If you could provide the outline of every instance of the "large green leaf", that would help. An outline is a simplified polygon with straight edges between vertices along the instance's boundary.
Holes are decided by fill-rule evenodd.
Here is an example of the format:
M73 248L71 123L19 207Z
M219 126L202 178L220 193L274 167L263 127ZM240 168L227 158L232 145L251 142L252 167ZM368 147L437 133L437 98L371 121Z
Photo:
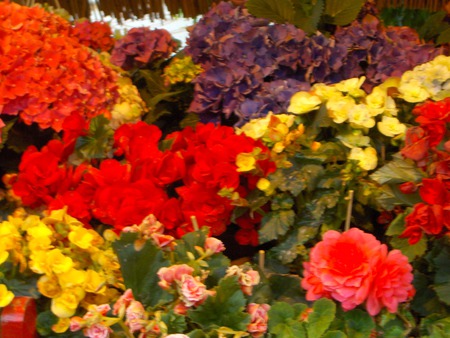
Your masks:
M283 302L275 302L271 307L269 311L269 321L268 326L270 334L275 334L281 338L298 338L307 337L305 328L303 323L298 322L298 318L301 313L307 309L307 305L298 303L293 305Z
M291 0L248 0L246 3L246 7L251 14L257 17L260 17L268 19L277 23L292 23L295 13L295 9L293 5Z
M395 206L407 206L411 207L418 203L422 201L418 192L411 194L405 194L400 191L398 185L394 184L385 184L379 188L379 195L376 199L376 201L383 209L390 210L394 209Z
M157 273L159 269L170 265L169 261L163 257L162 251L148 240L144 244L138 241L138 235L134 233L122 233L121 238L113 243L113 247L119 259L126 288L131 288L136 299L140 301L146 306L154 306L165 300L169 300L171 297L167 292L162 290L158 285L159 280Z
M336 304L332 301L326 298L322 298L314 302L313 311L308 315L307 329L308 337L321 337L329 327L335 317L336 311Z
M347 334L349 337L356 338L369 338L373 329L375 328L375 324L373 319L367 312L356 309L355 310L349 311L344 313L345 323Z
M450 25L449 28L446 29L441 32L438 37L436 41L437 44L441 44L450 43Z
M312 0L311 3L300 0L292 0L295 10L295 14L291 23L308 33L314 33L317 31L318 25L323 13L324 9L324 0Z
M304 294L300 286L300 277L296 275L278 274L272 274L269 278L269 283L271 290L273 299L290 303L295 303L306 302Z
M404 159L400 154L393 155L393 160L389 162L371 175L370 174L370 178L375 181L381 185L388 184L397 184L407 182L413 182L417 183L421 181L425 176L424 172L419 169L413 161L408 159Z
M223 278L216 289L216 295L208 297L202 305L195 309L189 310L188 314L194 322L201 326L202 329L206 331L221 327L226 327L238 331L245 331L250 319L249 315L243 311L245 310L246 300L237 281L237 277Z
M390 240L391 247L398 249L407 257L410 262L419 257L424 255L426 251L427 247L427 241L423 236L417 244L412 245L409 243L407 238L401 238L395 237Z
M433 259L433 263L436 267L436 273L434 281L435 282L434 289L439 299L446 304L450 305L450 253L448 247L444 247L441 251L438 256Z
M98 115L91 120L89 127L88 135L86 136L79 137L76 141L75 149L81 157L88 159L99 158L105 158L107 153L111 147L110 142L114 132L110 126L109 121L106 117L102 115Z
M161 317L162 321L166 324L168 329L168 333L174 333L183 332L186 330L187 326L186 321L186 316L175 314L172 309L171 311L163 313Z
M324 14L324 21L327 23L342 26L349 24L356 19L362 7L366 0L326 0Z
M282 210L275 212L271 212L265 215L262 220L262 225L259 231L259 237L260 243L264 243L277 238L284 235L294 223L295 216L295 212L292 210Z

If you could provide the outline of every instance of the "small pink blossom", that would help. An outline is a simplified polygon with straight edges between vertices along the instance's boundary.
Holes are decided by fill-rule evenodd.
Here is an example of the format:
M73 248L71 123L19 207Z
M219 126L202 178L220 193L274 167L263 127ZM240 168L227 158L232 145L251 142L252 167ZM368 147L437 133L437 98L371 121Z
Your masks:
M133 293L131 289L127 289L122 296L119 297L119 298L113 306L113 315L118 315L119 313L121 318L123 316L126 309L129 305L134 299Z
M260 280L260 276L257 270L249 270L249 271L242 273L239 278L239 284L240 282L242 292L246 295L252 295L253 287L259 284Z
M174 313L180 315L185 315L187 314L187 310L189 309L184 302L178 302L174 307Z
M127 320L125 322L126 325L129 326L131 332L135 332L141 330L145 325L146 314L145 310L143 306L139 301L134 300L133 299L128 307L127 306L126 312L126 316Z
M204 299L208 296L206 286L194 277L191 275L184 275L181 282L179 283L180 289L181 298L187 307L190 307L198 304L204 301Z
M78 316L73 316L75 317L70 318L70 330L73 332L78 331L81 329L85 327L86 321L82 318Z
M262 337L267 330L268 316L268 312L271 306L267 304L262 304L250 303L247 307L247 311L251 317L250 322L247 327L247 331L251 334L253 338L257 338Z
M223 242L216 238L212 237L208 237L205 241L204 247L207 253L213 254L215 253L219 253L225 250L225 246L224 246Z
M88 328L86 328L83 332L86 337L93 338L107 338L111 335L109 333L113 331L108 327L98 323L97 323L95 324L94 324Z
M172 248L172 245L170 244L174 244L174 242L175 238L173 236L161 234L162 233L154 233L150 235L155 245L159 247L160 248L167 247Z
M180 265L172 265L174 266L160 268L157 274L160 279L158 285L162 288L166 290L170 289L173 283L181 280L184 275L191 275L195 269L185 264Z

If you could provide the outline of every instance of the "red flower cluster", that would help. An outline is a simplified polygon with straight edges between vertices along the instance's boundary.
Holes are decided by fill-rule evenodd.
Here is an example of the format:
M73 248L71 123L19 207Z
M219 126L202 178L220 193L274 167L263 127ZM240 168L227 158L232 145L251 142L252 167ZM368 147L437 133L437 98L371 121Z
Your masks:
M42 7L25 7L9 2L0 2L0 114L17 115L27 124L36 123L42 128L52 128L59 132L65 118L74 112L88 118L101 114L113 104L118 95L116 82L117 74L111 69L103 65L98 57L85 47L75 38L71 36L71 27L69 23L57 15L46 12Z
M406 228L400 237L407 238L410 244L415 244L422 238L423 233L434 236L448 233L450 228L450 146L450 142L446 140L447 134L447 125L450 121L450 97L438 102L428 101L416 107L412 112L417 116L416 121L420 124L407 130L405 146L401 151L404 157L414 160L420 168L427 172L428 178L423 179L419 187L419 193L424 203L417 203L410 214L405 218ZM407 182L400 186L401 191L405 193L414 192L417 188L411 182Z
M97 51L109 51L113 47L115 42L111 28L107 23L103 22L92 22L88 20L84 20L75 24L72 31L72 36L78 39L80 43Z
M386 245L379 242L373 235L365 233L357 228L353 228L343 233L332 230L326 232L322 240L310 251L310 261L304 263L304 277L301 283L302 287L307 290L306 300L313 301L323 297L332 298L340 302L346 312L365 302L368 313L373 316L377 315L384 306L391 313L396 313L399 303L406 301L414 295L412 267L405 256L398 250L388 251Z
M39 151L31 146L24 154L17 174L9 180L14 193L21 198L24 205L32 207L46 206L50 209L58 209L66 205L71 215L87 223L93 218L120 231L126 226L140 223L148 214L154 214L164 226L166 233L178 237L193 230L191 217L195 216L200 226L210 226L212 236L225 232L235 206L222 190L238 192L240 197L245 197L249 190L254 189L257 180L275 170L275 165L269 159L269 150L259 142L244 135L236 135L231 127L198 124L197 129L187 128L169 135L164 142L172 142L169 150L160 150L161 131L155 126L141 122L123 125L116 130L114 137L114 153L117 158L103 160L97 167L90 163L74 166L67 163L67 158L73 148L73 138L83 132L84 126L71 117L65 124L71 123L70 136L63 139L66 143L54 139ZM235 160L240 153L258 153L255 169L250 172L239 172ZM254 224L252 230L256 233Z

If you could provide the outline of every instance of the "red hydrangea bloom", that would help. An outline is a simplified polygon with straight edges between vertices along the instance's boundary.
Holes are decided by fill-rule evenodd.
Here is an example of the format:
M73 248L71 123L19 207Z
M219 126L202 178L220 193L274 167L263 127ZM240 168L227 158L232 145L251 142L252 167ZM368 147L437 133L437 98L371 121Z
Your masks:
M370 303L367 303L368 310L371 315L376 315L384 305L389 311L396 310L398 303L406 301L413 291L411 268L406 259L401 253L396 251L388 255L386 245L380 243L373 235L365 233L357 228L353 228L343 233L332 230L326 232L322 240L310 251L310 261L304 263L304 277L300 285L307 290L306 300L313 301L323 297L332 298L340 302L344 310L350 310L363 303L370 297ZM385 288L383 283L387 283L392 288Z
M92 22L88 20L84 20L75 24L72 31L72 36L78 39L79 42L84 45L98 51L109 51L113 47L115 42L111 28L106 22Z

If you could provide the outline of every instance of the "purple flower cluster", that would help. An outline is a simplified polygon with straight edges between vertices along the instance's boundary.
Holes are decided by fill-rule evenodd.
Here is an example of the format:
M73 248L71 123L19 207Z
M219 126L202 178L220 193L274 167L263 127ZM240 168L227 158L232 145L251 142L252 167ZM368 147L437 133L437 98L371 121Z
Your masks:
M195 86L194 97L189 110L201 114L201 120L226 123L230 121L242 124L253 118L264 116L270 111L276 113L285 112L286 105L293 93L302 90L306 90L314 83L335 83L345 79L365 75L368 79L366 90L381 82L387 77L396 75L419 64L430 60L442 52L431 45L421 45L408 29L384 29L379 23L375 24L371 21L356 22L345 28L339 28L334 36L328 38L319 32L312 36L308 36L301 30L290 24L272 24L267 20L253 17L243 8L235 7L228 2L222 2L209 11L199 22L192 27L185 51L206 70L194 80Z
M123 38L116 41L114 48L111 54L111 62L127 71L136 67L142 68L155 61L169 57L178 47L177 41L173 40L169 32L164 29L157 29L151 30L145 26L140 28L131 28Z

